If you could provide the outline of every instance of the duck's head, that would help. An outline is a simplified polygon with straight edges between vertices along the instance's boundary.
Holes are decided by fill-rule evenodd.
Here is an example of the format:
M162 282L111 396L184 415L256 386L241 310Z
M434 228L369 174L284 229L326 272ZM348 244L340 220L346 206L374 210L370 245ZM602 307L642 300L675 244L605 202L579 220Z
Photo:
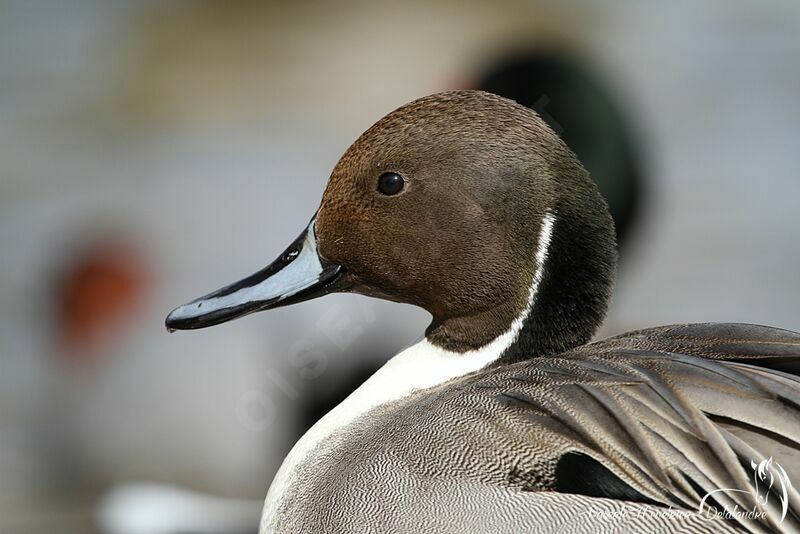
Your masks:
M306 229L275 262L252 276L173 310L166 320L169 329L192 329L214 325L254 312L298 302L336 291L350 291L420 306L431 313L434 319L425 334L430 343L457 353L478 349L505 336L505 358L513 359L554 353L589 341L605 314L613 282L616 259L613 225L604 201L576 157L534 112L507 99L475 90L435 94L409 103L379 120L346 151L332 172L319 209Z

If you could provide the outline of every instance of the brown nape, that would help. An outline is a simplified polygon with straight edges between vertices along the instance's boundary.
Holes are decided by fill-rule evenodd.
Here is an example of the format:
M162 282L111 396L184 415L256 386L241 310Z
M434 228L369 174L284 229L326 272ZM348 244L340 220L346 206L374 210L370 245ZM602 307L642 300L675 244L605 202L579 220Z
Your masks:
M602 198L574 155L535 113L509 100L483 92L461 91L429 96L410 103L378 121L347 150L333 171L316 220L319 253L344 267L353 291L421 306L434 316L426 335L433 344L459 352L480 348L505 332L525 310L529 289L537 268L535 256L542 221L548 212L556 218L542 281L534 305L514 346L503 357L512 360L557 352L587 342L603 319L611 290L616 257L612 222ZM378 178L385 172L399 173L406 182L402 193L386 196L377 191Z
M613 222L604 199L577 160L573 157L563 161L557 175L558 201L554 211L556 220L541 283L532 308L517 341L503 355L503 361L518 361L532 357L556 354L587 343L604 320L613 289L617 260L616 239Z

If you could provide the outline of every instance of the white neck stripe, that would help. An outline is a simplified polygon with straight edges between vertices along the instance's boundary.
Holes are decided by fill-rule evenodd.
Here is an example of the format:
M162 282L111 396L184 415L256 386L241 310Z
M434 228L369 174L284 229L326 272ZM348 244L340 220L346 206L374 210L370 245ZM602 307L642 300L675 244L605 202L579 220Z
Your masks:
M543 218L536 251L536 267L529 291L525 309L512 323L508 330L483 347L462 353L447 351L423 339L396 355L341 403L317 422L296 444L287 456L272 483L265 501L260 530L262 534L274 531L282 495L291 484L296 468L329 436L377 406L403 398L415 391L431 388L453 379L479 370L499 359L506 350L516 342L525 322L533 307L543 276L555 221L555 217L549 212Z
M499 336L489 344L478 350L482 351L491 348L498 351L496 358L500 357L504 352L516 342L523 327L533 308L544 274L544 267L547 259L555 221L555 217L549 211L543 218L537 245L536 258L536 269L529 290L525 310L513 321L509 330ZM495 343L498 347L492 347Z

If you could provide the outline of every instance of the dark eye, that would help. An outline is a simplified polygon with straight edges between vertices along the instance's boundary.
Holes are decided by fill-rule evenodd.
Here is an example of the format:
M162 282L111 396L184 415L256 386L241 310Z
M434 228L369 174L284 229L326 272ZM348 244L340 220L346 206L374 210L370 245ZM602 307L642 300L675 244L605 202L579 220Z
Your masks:
M381 194L389 196L399 193L404 188L404 181L403 177L396 173L388 172L383 174L379 177L377 189Z

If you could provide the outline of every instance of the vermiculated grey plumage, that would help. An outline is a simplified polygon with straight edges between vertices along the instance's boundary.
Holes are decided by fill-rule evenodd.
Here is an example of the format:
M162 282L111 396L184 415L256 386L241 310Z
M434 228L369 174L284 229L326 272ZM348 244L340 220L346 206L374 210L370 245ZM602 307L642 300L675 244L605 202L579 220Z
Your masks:
M800 530L800 495L789 489L790 509L782 523L779 495L771 496L765 519L707 517L696 513L705 494L717 490L708 506L749 511L755 507L749 492L754 486L750 462L772 457L785 468L790 480L800 480L800 381L794 376L758 366L761 361L800 361L800 334L751 325L711 324L664 327L636 332L574 349L559 355L497 367L467 376L373 410L317 451L300 470L301 481L287 497L281 532L604 532L722 532L740 529L752 532L792 532ZM652 504L557 492L556 467L563 456L576 453L587 455Z

